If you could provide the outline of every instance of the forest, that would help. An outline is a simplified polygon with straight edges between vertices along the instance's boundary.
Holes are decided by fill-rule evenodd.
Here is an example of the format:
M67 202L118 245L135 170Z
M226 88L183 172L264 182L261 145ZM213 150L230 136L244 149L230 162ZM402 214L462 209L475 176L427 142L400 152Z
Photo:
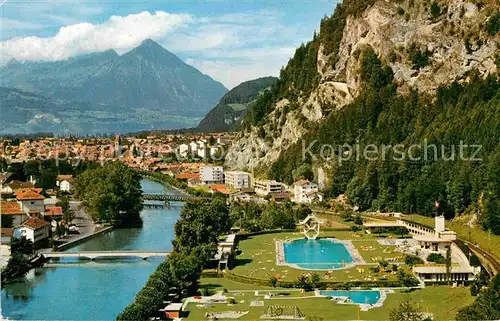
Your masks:
M482 226L500 235L500 118L500 85L496 76L490 76L484 79L473 73L469 75L470 81L462 84L455 82L445 88L439 88L436 98L415 92L403 97L397 93L391 69L378 59L374 51L366 50L363 54L361 75L364 85L361 95L355 101L338 112L330 114L324 121L314 126L303 138L307 147L316 140L311 153L319 156L321 145L341 146L345 144L365 146L372 144L377 146L402 144L407 147L414 144L436 145L430 151L420 148L412 150L416 160L407 158L400 159L391 151L382 159L370 160L354 155L341 163L335 160L325 163L324 159L314 162L313 157L303 157L303 145L301 141L281 153L280 157L270 168L268 173L271 178L290 184L303 177L313 179L313 167L326 165L329 170L328 183L323 192L333 197L346 192L351 203L363 210L396 211L434 216L436 212L433 201L440 201L439 211L449 218L465 212L477 214ZM472 160L472 150L460 160L458 146L462 144L481 146L475 156L481 160Z

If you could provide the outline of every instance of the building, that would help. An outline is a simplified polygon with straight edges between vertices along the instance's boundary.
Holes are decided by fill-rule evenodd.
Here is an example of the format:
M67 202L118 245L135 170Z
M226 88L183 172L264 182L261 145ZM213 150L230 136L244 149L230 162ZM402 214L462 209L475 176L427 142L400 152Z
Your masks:
M204 166L200 166L200 173L199 171L200 180L203 184L207 185L212 184L219 184L223 183L224 179L224 175L223 168L220 166L208 166L202 165Z
M169 303L166 307L160 310L160 311L164 312L167 319L179 319L182 315L183 303Z
M274 180L259 180L254 183L255 192L256 194L262 196L266 196L270 193L281 193L282 191L282 184Z
M294 201L299 204L311 203L314 201L323 201L323 196L318 189L318 185L307 180L300 180L294 183Z
M239 171L228 171L224 173L224 180L226 185L233 188L238 189L246 188L250 188L250 173Z
M45 197L43 195L39 194L38 189L23 189L16 192L16 198L20 206L20 208L24 213L29 214L30 211L44 212L45 207L44 206L44 201Z
M0 205L1 225L2 229L7 228L11 228L15 226L21 225L28 217L26 213L22 211L18 202L14 201L2 201Z
M71 175L58 175L56 179L56 186L58 186L61 191L67 192L71 192L73 188L73 176Z
M450 256L451 263L449 277L451 282L469 282L475 280L476 275L480 273L482 267L477 267L471 266L468 258L458 246L454 242L456 239L456 233L445 228L445 220L444 216L437 216L435 219L435 226L434 231L430 230L421 229L421 232L413 237L417 242L417 252L420 256L426 258L429 254L436 253L440 254L444 257ZM413 267L414 274L423 282L448 282L448 273L446 264L421 264Z
M21 238L19 237L25 236L27 239L32 241L35 246L39 245L43 243L48 240L49 236L50 225L44 220L34 215L27 220L19 226L14 228L14 234L13 232L14 237Z
M63 211L62 207L58 206L52 206L54 207L49 207L45 210L44 215L45 218L48 219L54 220L58 220L62 219L63 215Z

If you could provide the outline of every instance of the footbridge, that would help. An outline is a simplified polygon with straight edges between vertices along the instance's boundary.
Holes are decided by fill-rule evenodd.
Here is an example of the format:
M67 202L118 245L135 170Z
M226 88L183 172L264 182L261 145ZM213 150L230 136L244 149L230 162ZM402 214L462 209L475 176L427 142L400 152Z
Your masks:
M44 258L48 259L61 258L84 258L94 260L97 258L116 258L133 257L137 257L145 259L152 257L167 257L170 252L166 251L83 251L81 252L55 252L43 253Z
M179 194L175 195L171 194L142 194L142 196L143 200L158 201L186 201L192 199L209 199L207 198L201 198L196 196L185 194Z

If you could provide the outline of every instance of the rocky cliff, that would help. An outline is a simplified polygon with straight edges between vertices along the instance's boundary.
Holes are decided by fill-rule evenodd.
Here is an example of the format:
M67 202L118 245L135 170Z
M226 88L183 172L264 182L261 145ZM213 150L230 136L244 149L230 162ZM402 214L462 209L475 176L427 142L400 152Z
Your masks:
M329 44L324 41L331 30L322 27L318 38L312 41L318 41L316 56L317 82L310 92L297 91L293 99L277 97L263 124L249 126L240 135L227 154L226 163L230 168L249 169L265 167L277 160L281 152L299 140L314 123L320 122L329 114L336 111L350 103L359 95L362 88L360 76L360 52L365 48L371 48L384 63L390 67L394 76L393 82L401 95L407 95L413 90L434 96L437 88L447 85L454 81L467 82L470 71L475 70L483 77L497 73L499 61L499 49L500 39L498 31L500 5L495 1L452 0L431 2L424 0L396 0L365 1L366 6L357 12L350 12L345 8L354 2L346 0L336 10L331 19L337 22L335 28L341 28L341 40L333 45L337 50L324 50Z

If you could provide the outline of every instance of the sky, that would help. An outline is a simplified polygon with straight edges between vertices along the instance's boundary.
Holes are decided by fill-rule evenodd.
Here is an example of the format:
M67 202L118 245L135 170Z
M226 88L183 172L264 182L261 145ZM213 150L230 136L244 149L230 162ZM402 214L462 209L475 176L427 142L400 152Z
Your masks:
M314 31L319 29L320 20L325 15L331 15L338 0L238 0L211 0L123 1L31 0L0 0L1 29L0 34L0 62L4 63L13 58L20 61L61 60L82 54L114 49L121 55L139 45L145 39L153 39L186 62L230 88L234 87L243 81L265 76L278 76L281 68L293 54L297 46L310 40Z

